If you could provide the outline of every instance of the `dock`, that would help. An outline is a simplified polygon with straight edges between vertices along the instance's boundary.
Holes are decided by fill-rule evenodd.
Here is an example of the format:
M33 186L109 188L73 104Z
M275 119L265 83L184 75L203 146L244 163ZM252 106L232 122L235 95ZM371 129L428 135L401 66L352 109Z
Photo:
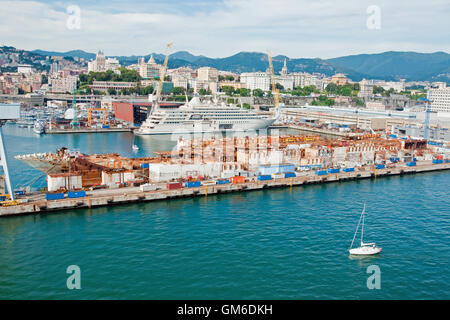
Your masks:
M28 201L17 205L0 207L0 217L57 212L82 208L91 208L141 202L164 200L187 197L204 197L219 194L276 188L291 188L297 186L335 182L343 182L361 179L375 179L383 177L439 171L450 169L450 163L433 164L429 161L424 161L411 168L402 163L392 168L377 169L373 166L366 166L352 172L330 173L326 175L316 175L314 171L306 171L295 177L275 179L264 181L259 181L254 177L247 178L246 182L242 183L207 185L196 187L167 190L164 184L160 184L161 190L142 192L139 187L127 187L115 189L102 189L86 192L86 196L81 198L68 198L46 201L44 193L35 194L29 197Z
M125 128L93 128L73 129L58 129L46 130L45 134L68 134L87 133L102 133L123 132L132 132L134 128L127 127Z

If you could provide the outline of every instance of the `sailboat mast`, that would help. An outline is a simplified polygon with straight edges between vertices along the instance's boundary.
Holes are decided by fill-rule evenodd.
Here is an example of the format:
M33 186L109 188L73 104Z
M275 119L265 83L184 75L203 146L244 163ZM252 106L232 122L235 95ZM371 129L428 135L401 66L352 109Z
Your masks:
M363 239L364 229L365 213L365 204L364 202L364 207L362 215L362 223L361 238L361 247L363 244Z

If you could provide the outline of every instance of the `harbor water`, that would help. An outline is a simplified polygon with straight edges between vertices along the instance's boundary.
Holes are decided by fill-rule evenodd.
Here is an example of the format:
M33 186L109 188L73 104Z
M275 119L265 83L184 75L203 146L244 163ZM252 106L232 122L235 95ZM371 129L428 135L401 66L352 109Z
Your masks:
M450 174L445 171L412 175L258 191L69 211L49 214L6 218L0 219L0 299L450 299L450 276L448 272L450 257ZM6 125L4 133L13 182L16 188L36 180L35 187L46 186L42 173L12 158L15 154L53 152L59 147L65 146L86 153L105 153L116 152L126 156L151 156L153 151L170 149L177 143L168 136L135 137L130 133L85 134L73 135L35 135L32 130ZM365 200L368 213L364 238L366 242L375 242L384 249L380 255L369 258L350 258L348 250ZM78 265L81 271L81 290L67 289L67 266ZM374 265L380 268L380 289L369 289L367 268ZM132 144L139 145L139 152L133 153Z

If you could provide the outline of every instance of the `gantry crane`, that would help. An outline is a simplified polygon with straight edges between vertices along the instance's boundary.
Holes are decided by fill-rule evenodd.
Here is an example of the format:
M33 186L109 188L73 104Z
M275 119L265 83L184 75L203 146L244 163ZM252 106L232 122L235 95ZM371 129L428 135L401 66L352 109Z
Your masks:
M274 75L274 71L273 67L272 60L269 49L267 54L268 56L268 58L271 76L271 81L272 91L274 95L275 112L278 113L279 103L279 92L276 86Z

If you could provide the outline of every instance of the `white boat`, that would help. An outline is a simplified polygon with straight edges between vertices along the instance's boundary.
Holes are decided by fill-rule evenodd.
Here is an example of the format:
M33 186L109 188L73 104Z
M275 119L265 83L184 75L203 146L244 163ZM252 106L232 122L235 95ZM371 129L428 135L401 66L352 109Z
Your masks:
M190 101L176 109L163 109L159 108L157 102L151 113L135 134L140 135L165 134L183 134L207 132L225 132L229 131L233 132L237 131L258 130L267 128L275 122L278 117L278 109L276 116L272 118L265 115L261 115L255 112L255 111L224 104L226 103L219 104L215 101L207 103L201 101L198 96L194 96Z
M133 152L134 151L138 151L139 149L139 147L138 146L134 144L132 147Z
M364 243L363 238L364 234L365 210L365 204L364 202L364 207L359 221L349 250L350 255L360 255L358 256L374 255L378 254L383 250L379 247L377 247L375 243ZM361 238L360 247L354 248L352 248L361 222L362 222L361 233Z
M36 121L35 122L33 127L33 131L38 134L42 134L45 133L45 126L43 122L38 120Z

